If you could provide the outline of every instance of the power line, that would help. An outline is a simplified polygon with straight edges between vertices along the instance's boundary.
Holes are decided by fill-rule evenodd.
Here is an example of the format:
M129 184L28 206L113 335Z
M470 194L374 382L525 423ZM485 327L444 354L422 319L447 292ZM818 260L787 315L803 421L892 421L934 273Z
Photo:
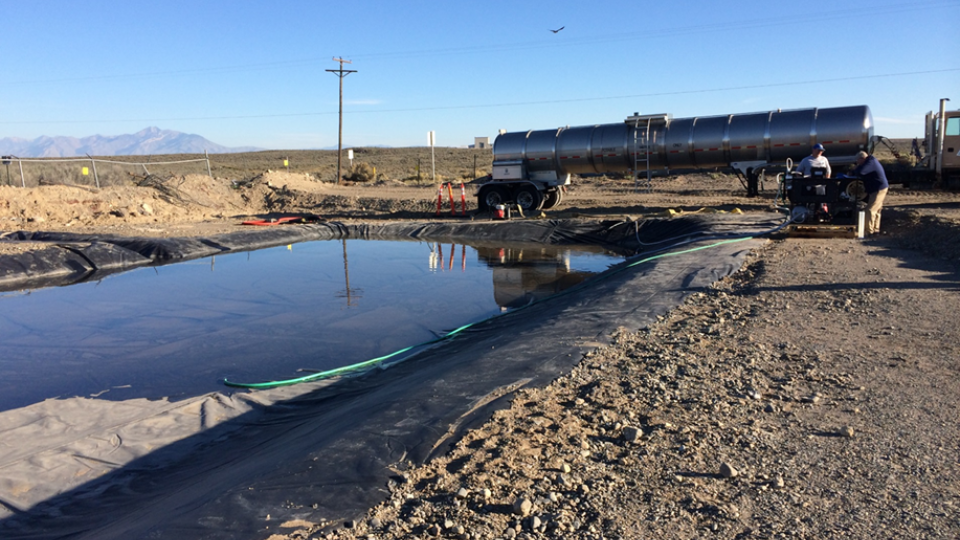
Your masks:
M347 114L376 114L402 112L418 112L448 110L493 108L598 101L608 101L628 99L710 93L741 90L803 85L810 85L872 79L960 72L960 67L942 69L855 76L822 79L710 88L605 96L533 101L476 104L388 109L379 109L363 111L352 111ZM10 121L0 120L0 125L89 123L98 122L161 122L184 121L229 120L318 116L338 114L334 111L324 112L285 113L254 115L152 118L105 120L101 119L89 120ZM325 70L336 73L341 70ZM356 70L344 70L346 74Z
M507 107L517 106L544 105L593 101L607 101L638 98L683 95L753 89L841 82L846 81L929 74L933 74L960 71L959 67L947 69L859 76L813 80L803 80L799 81L713 88L707 89L685 90L611 96L576 98L491 104L465 105L457 105L437 107L397 109L379 109L372 111L355 111L355 114L395 112L413 112L441 110Z
M183 75L197 75L208 76L212 74L239 73L313 64L317 64L318 58L271 62L252 64L244 64L229 66L209 67L150 72L119 74L95 75L76 77L15 81L3 83L7 86L92 81L99 81L164 77Z

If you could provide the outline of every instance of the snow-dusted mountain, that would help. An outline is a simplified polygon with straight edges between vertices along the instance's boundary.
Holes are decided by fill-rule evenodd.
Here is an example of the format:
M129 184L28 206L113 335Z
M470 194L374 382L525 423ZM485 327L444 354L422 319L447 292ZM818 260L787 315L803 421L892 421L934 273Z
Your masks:
M136 133L113 136L96 135L80 138L61 136L50 137L42 136L32 140L17 138L0 138L0 154L17 156L22 158L37 157L71 157L88 155L97 156L176 154L202 154L205 150L209 153L230 153L261 150L259 148L249 147L229 148L214 143L198 135L160 129L156 127L149 127Z

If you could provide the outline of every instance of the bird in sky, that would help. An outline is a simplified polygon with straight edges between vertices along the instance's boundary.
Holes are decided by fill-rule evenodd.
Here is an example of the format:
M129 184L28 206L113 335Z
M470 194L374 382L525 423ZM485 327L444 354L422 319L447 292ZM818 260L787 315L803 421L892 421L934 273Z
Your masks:
M554 30L551 29L550 31L555 34L564 29L566 27L564 26L563 26L558 29Z

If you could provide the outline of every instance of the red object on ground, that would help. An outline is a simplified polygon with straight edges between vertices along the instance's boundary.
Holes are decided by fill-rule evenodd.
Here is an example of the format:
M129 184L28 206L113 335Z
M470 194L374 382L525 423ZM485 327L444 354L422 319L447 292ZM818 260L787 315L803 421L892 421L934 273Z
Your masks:
M243 221L242 225L265 226L272 226L293 223L311 223L320 221L320 218L313 216L288 216L273 219L257 220Z

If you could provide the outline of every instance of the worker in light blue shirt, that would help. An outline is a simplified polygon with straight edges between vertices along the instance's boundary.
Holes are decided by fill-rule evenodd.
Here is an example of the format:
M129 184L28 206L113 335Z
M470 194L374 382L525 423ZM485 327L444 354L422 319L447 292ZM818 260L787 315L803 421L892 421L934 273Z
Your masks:
M871 235L878 234L880 230L880 216L882 208L889 186L883 167L875 157L862 151L857 154L857 165L851 174L860 178L864 185L864 189L867 194L867 233Z

